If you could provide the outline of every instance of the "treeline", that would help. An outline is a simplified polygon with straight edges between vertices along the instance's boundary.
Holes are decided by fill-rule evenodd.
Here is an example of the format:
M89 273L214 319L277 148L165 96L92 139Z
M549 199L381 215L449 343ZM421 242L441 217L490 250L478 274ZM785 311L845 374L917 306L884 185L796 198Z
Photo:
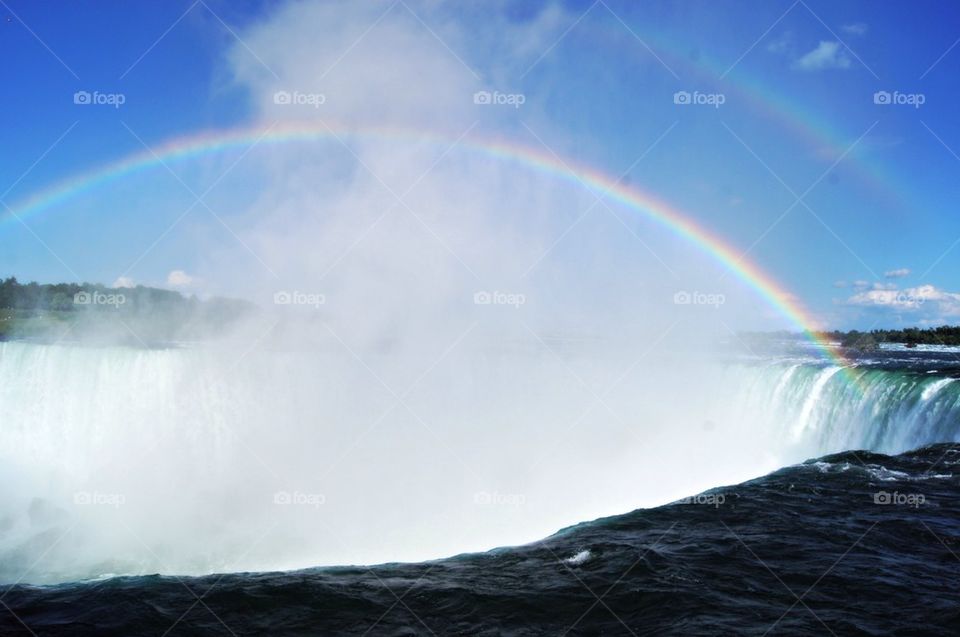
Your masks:
M923 329L914 327L895 330L887 329L876 329L868 331L848 330L819 331L814 335L820 340L839 342L841 346L864 350L876 349L883 343L897 343L911 347L922 344L956 346L960 346L960 326L944 326ZM783 330L769 332L746 332L740 335L744 338L764 342L775 340L789 341L804 338L802 333Z
M830 340L839 341L842 346L863 349L868 349L876 347L883 343L898 343L913 346L921 344L940 345L960 345L960 326L943 326L925 329L915 328L908 328L896 330L877 329L865 332L853 330L847 332L839 331L822 332L821 335Z
M12 309L30 311L73 311L91 309L117 309L121 304L136 307L147 305L157 308L175 308L199 302L195 299L189 299L176 292L142 286L131 288L113 288L99 284L84 283L80 284L72 283L42 284L34 282L22 284L13 276L0 281L0 309ZM110 296L113 303L97 303L93 301Z
M180 341L205 340L222 335L228 328L258 311L255 305L246 301L222 298L201 299L174 291L144 286L117 288L92 283L22 284L13 276L0 281L0 341L23 338L56 341L67 338L85 342L111 344L149 345Z
M117 288L91 283L71 283L41 284L34 282L22 284L13 276L0 281L0 309L11 309L25 311L49 311L62 312L100 310L113 310L128 313L154 312L175 314L192 313L202 308L208 311L243 312L254 308L254 304L233 299L215 298L203 301L194 296L185 296L178 292L139 285L131 288Z

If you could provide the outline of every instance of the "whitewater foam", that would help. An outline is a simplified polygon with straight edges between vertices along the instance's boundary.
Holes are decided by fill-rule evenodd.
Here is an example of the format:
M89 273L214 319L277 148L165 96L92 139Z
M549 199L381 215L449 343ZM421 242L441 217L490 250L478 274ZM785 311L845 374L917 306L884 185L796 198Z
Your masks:
M564 560L567 564L574 566L579 566L583 564L589 560L592 555L590 550L585 549L578 552L572 556Z
M952 378L945 378L934 381L925 387L921 395L921 400L927 401L934 397L940 390L956 380Z

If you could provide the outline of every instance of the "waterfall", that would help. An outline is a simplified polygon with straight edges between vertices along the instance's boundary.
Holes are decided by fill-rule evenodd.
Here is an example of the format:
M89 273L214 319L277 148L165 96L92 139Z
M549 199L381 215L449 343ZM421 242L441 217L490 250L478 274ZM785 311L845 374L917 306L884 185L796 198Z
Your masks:
M733 402L739 409L739 417L758 421L757 426L782 432L784 439L803 448L808 455L819 455L853 449L867 449L891 455L932 443L960 440L960 388L955 379L921 371L868 368L847 368L809 364L783 363L771 366L739 365L733 367L731 379L739 388L739 398Z
M535 540L571 523L667 502L713 486L738 482L816 455L860 447L892 454L929 443L960 440L960 384L937 374L790 362L689 366L652 362L607 392L602 390L634 361L582 365L573 352L562 362L532 350L464 357L419 379L406 392L384 387L382 367L331 347L305 352L223 348L154 350L6 342L0 350L0 581L56 582L119 574L186 574L423 559Z

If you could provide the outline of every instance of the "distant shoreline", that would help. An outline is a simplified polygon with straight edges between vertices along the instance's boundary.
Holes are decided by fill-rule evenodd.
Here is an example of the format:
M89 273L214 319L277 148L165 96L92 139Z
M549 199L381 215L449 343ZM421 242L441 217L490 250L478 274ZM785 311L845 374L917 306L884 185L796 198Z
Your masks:
M838 330L814 332L813 334L819 341L835 343L842 347L868 351L878 349L881 344L898 344L910 348L920 345L951 346L960 346L960 326L946 325L932 328L875 329L868 331L851 330L847 331ZM745 333L745 337L766 340L773 338L792 340L798 340L808 337L803 333L780 330L768 332L753 331Z

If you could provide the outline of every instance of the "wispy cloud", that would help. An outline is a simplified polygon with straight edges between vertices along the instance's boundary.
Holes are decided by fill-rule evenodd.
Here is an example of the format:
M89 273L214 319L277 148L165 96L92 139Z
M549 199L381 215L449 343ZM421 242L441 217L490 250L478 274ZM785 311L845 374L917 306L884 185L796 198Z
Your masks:
M836 41L820 41L817 47L802 56L794 62L794 68L804 71L815 71L829 69L848 69L851 65L851 60L842 44Z
M779 54L787 53L789 51L793 49L793 35L790 31L786 31L781 35L767 44L766 49L769 52Z
M884 277L890 279L903 278L907 276L911 273L911 270L907 268L900 268L884 272Z
M865 23L857 22L841 26L841 31L847 34L857 36L862 36L866 34L868 30L868 27Z

